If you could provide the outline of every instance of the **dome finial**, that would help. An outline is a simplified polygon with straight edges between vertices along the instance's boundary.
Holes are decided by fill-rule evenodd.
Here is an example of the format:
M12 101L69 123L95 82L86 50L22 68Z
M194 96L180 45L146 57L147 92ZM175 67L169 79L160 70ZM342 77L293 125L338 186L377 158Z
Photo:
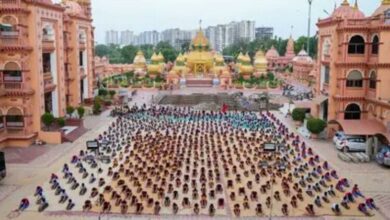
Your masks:
M359 9L358 4L358 0L355 0L354 9Z
M345 6L349 6L350 5L348 1L349 0L344 0L342 4L340 5Z

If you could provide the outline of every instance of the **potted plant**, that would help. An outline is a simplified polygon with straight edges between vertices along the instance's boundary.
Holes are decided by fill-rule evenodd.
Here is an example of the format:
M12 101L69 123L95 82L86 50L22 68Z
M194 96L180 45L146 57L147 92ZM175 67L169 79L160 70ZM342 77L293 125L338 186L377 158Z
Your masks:
M75 108L71 106L67 106L66 109L67 115L70 117L72 117L72 115L75 109L73 109Z
M77 109L77 114L78 112L79 119L82 119L85 113L85 110L83 106L79 106Z
M322 132L323 132L326 127L326 122L323 120L316 118L309 118L307 122L307 128L311 133L312 138L318 138L318 135Z
M292 117L294 121L295 121L297 126L300 126L302 123L304 121L306 112L305 109L297 108L295 108L292 112Z
M65 119L61 117L59 119L58 117L56 121L58 126L60 127L64 127L65 125Z
M114 90L109 90L109 94L111 98L112 99L116 93L116 91Z
M47 112L45 113L41 116L41 119L43 123L47 129L48 131L50 127L55 120L54 116L50 113Z

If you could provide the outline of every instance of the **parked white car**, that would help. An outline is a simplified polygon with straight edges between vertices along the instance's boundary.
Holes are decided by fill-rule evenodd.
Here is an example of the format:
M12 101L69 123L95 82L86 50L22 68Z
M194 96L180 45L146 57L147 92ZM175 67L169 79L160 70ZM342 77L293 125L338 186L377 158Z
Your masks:
M346 152L351 151L366 151L367 145L367 138L363 136L352 136L340 135L339 133L339 137L336 138L336 134L333 140L337 149L342 150Z
M333 139L333 143L336 145L340 145L341 141L345 138L345 133L342 131L337 131L334 136Z

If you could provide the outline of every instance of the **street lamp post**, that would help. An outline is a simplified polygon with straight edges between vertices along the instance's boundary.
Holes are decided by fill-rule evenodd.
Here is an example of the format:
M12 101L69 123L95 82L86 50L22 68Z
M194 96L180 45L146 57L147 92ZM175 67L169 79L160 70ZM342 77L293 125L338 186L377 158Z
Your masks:
M307 53L310 54L310 36L311 32L310 34L311 30L311 8L313 0L308 0L309 6L308 21L308 28L307 43Z

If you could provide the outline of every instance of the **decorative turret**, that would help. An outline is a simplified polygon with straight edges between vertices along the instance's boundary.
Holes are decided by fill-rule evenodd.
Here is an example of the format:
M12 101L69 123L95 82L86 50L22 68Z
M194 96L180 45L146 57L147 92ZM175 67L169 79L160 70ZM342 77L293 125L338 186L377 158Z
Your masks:
M142 51L140 50L139 50L136 55L133 61L133 62L135 73L136 74L139 76L143 77L145 75L146 67L146 60Z
M155 78L159 75L163 73L164 69L164 65L161 65L160 59L159 55L158 55L154 52L151 58L151 62L148 66L148 73L150 77L150 78L154 79Z
M185 57L180 53L177 57L175 62L175 66L173 67L172 71L179 76L184 77L189 71L187 67L186 66Z
M201 28L200 28L195 37L192 41L191 44L191 48L192 50L205 51L210 51L210 45L208 40L205 36L204 33Z
M268 63L264 53L262 50L259 50L256 54L254 59L255 75L258 77L267 73L267 67Z
M213 71L215 75L221 75L226 68L226 67L223 56L221 54L217 53L216 53L214 57L215 62Z
M252 75L254 71L254 69L252 65L251 64L251 60L248 54L246 53L247 54L243 55L242 54L241 61L238 66L238 72L241 73L239 74L245 78L243 79L249 79Z
M291 58L291 60L294 56L295 58L294 45L294 40L290 34L290 37L287 44L285 57L287 58Z

